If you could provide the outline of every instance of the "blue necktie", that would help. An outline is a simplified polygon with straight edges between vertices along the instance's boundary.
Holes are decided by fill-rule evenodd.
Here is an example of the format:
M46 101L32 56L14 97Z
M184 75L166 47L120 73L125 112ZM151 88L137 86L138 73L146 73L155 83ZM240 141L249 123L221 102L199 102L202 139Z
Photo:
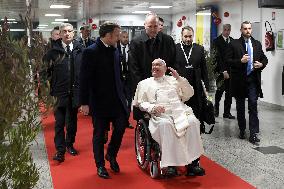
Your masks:
M247 51L248 55L250 58L247 65L247 75L248 75L252 72L253 68L253 55L252 51L249 41L249 39L246 43L247 47Z

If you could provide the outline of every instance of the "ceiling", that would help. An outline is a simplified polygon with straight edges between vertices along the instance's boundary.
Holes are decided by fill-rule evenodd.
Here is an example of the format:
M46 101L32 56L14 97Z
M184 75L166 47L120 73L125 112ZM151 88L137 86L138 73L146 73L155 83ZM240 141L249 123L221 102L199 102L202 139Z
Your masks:
M132 14L133 11L142 10L150 10L155 12L158 14L162 14L171 15L180 12L197 9L198 7L210 5L217 3L218 2L233 1L235 0L140 0L142 1L136 0L30 0L32 4L32 16L33 20L42 24L47 24L52 22L50 21L54 21L55 17L46 17L45 14L48 13L54 13L62 15L55 18L68 18L72 22L76 22L81 20L85 18L93 17L97 16L101 14ZM25 15L26 9L26 0L0 0L0 15L1 19L5 17L12 18L19 20L19 14ZM63 4L72 6L68 9L51 9L49 8L51 4ZM149 7L154 5L170 5L174 7L167 9L149 9Z

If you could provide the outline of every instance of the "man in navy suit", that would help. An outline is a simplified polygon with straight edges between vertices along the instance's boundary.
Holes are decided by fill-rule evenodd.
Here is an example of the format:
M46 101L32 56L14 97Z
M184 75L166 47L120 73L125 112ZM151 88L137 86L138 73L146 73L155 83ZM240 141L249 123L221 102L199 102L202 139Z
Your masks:
M92 38L90 38L91 31L89 26L82 26L80 29L81 35L82 36L76 39L86 48L91 45L95 42Z
M216 38L213 42L213 49L215 50L216 56L216 66L214 70L217 75L218 75L216 83L217 83L217 89L215 95L215 103L214 108L215 112L215 117L219 117L219 104L222 97L224 91L225 91L224 110L223 117L226 118L231 119L235 119L235 115L234 117L230 112L232 102L232 98L230 92L230 70L228 65L226 61L225 63L223 52L224 53L228 47L228 45L233 39L233 38L229 36L231 31L231 25L229 24L224 24L223 27L223 31L221 35Z
M260 140L257 135L259 132L259 121L258 116L257 103L258 97L263 97L261 86L261 72L266 66L268 62L267 58L263 52L261 43L253 38L251 35L252 29L251 22L246 21L241 24L241 37L238 39L232 41L229 45L225 60L228 61L231 68L231 87L232 95L236 100L237 118L240 131L239 138L241 139L245 139L246 120L245 117L245 99L248 98L249 126L250 134L249 141L254 144L260 142Z
M116 159L127 124L127 119L129 114L123 84L121 78L119 57L119 53L116 47L119 38L120 30L120 26L114 23L106 22L100 26L99 33L100 36L93 45L90 46L83 51L80 78L80 90L81 110L85 116L89 114L89 103L92 109L93 131L93 148L94 156L97 168L97 175L103 178L110 178L110 177L105 167L104 152L104 135L110 124L112 121L113 130L110 142L109 142L105 158L110 164L111 169L115 172L119 172L120 169Z

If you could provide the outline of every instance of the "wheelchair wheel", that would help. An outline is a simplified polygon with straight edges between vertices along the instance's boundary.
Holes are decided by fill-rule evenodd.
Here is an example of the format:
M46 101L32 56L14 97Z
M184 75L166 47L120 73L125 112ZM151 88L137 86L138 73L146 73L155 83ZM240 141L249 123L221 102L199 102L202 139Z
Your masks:
M135 129L135 145L136 157L138 164L142 169L146 169L149 163L151 154L150 155L151 150L151 146L150 139L151 138L146 122L143 120L139 120L137 125Z
M159 171L158 162L156 161L151 161L150 164L150 174L152 178L157 178L159 175Z

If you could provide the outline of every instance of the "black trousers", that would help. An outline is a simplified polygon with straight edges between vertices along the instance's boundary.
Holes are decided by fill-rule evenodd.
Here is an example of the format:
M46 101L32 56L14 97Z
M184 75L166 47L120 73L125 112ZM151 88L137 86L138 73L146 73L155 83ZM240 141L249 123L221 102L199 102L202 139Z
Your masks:
M248 96L248 105L249 121L249 125L250 135L254 135L254 134L259 132L259 123L257 105L257 101L258 99L256 87L256 82L253 78L249 78L247 82ZM237 97L236 96L236 100L237 118L240 131L245 131L246 127L245 110L245 98Z
M126 127L128 123L128 118L124 110L122 109L119 114L115 117L99 117L93 116L93 151L96 164L97 167L104 166L105 166L104 153L104 135L109 126L111 122L113 126L112 134L107 150L107 154L111 156L112 157L116 158L120 147L125 130Z
M66 146L71 146L75 142L75 138L77 130L77 118L78 108L76 107L77 108L72 107L71 100L72 99L67 97L65 98L58 98L55 107L54 115L55 117L55 135L54 139L56 150L65 153L66 149ZM64 127L66 124L66 138L65 135Z
M230 80L228 79L224 80L224 79L223 73L219 75L216 82L219 83L221 82L221 85L219 86L218 87L215 94L215 110L219 110L219 107L220 101L224 92L225 92L224 109L224 114L226 115L230 114L230 112L232 101L232 97L230 93ZM223 79L224 81L222 82Z

